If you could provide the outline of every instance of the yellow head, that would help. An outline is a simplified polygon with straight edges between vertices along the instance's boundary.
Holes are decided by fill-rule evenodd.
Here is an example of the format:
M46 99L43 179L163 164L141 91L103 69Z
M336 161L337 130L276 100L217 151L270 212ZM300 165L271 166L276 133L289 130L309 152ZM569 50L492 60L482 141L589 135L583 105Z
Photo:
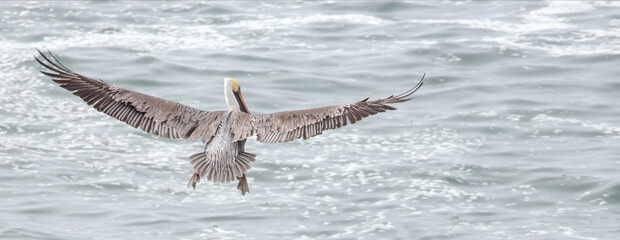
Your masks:
M240 87L239 83L234 79L230 78L228 79L231 81L232 85L232 91L235 92L239 91Z

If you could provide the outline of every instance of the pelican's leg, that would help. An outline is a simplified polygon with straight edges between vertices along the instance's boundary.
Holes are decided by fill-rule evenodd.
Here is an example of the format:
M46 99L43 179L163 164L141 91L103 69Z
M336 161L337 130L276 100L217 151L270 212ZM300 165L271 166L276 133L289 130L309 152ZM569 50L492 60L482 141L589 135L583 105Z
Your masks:
M239 181L237 188L238 189L242 192L242 195L244 195L249 192L249 188L245 174L244 173L242 177L237 177L237 178Z
M196 183L200 183L200 175L198 173L194 173L192 177L190 179L187 186L189 187L192 186L195 191Z

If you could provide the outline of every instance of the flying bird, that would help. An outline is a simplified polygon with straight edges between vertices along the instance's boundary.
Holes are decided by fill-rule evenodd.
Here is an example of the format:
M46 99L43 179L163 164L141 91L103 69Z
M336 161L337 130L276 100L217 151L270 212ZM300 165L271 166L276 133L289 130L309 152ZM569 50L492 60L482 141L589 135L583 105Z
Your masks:
M50 71L41 72L97 110L146 132L165 138L176 139L200 140L205 145L204 150L189 157L190 162L193 166L194 172L187 185L196 188L196 183L205 178L210 181L224 183L238 181L238 188L243 196L250 191L245 173L250 169L250 163L255 161L256 155L245 151L246 138L256 135L258 141L265 143L280 143L302 138L307 139L320 134L326 130L338 128L355 123L366 117L390 110L396 110L390 104L404 102L423 85L424 76L415 86L399 95L371 101L366 98L360 102L300 110L286 111L267 114L251 115L243 98L240 84L234 79L225 77L224 94L228 110L216 111L207 111L191 107L172 101L125 89L112 84L73 72L59 62L53 54L48 51L48 56L39 51L41 60L35 56L35 60Z

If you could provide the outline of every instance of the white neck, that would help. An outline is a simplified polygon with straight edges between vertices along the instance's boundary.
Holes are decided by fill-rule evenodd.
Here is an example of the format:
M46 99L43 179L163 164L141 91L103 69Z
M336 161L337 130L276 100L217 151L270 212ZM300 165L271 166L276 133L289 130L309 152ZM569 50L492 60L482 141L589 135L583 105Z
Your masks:
M232 81L230 81L227 79L225 79L225 86L224 91L225 99L230 111L240 111L239 105L236 99L232 90Z

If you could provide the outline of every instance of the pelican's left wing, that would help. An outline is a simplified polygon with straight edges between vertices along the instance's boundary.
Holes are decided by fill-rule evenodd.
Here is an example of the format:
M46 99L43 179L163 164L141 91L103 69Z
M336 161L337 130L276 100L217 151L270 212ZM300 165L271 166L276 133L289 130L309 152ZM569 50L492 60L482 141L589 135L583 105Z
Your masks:
M320 134L325 130L338 128L347 125L347 122L352 124L362 119L375 114L389 110L397 109L386 104L405 102L412 98L407 98L419 89L423 85L424 75L421 80L412 88L402 94L372 101L368 101L368 98L357 103L337 105L303 110L287 111L269 114L257 115L252 115L251 117L255 127L255 131L258 141L266 143L273 143L286 142L301 138L307 139Z
M175 102L122 88L106 82L81 75L70 70L60 63L50 52L48 57L39 51L43 60L35 57L37 61L52 72L40 71L44 74L52 78L54 82L78 96L85 102L97 110L139 129L159 136L173 139L180 138L192 140L198 139L206 143L213 137L227 111L206 111L194 108ZM244 133L237 133L238 137L250 135L246 129ZM247 121L238 121L240 125L248 125ZM247 126L240 129L252 128ZM248 118L250 116L237 116Z

